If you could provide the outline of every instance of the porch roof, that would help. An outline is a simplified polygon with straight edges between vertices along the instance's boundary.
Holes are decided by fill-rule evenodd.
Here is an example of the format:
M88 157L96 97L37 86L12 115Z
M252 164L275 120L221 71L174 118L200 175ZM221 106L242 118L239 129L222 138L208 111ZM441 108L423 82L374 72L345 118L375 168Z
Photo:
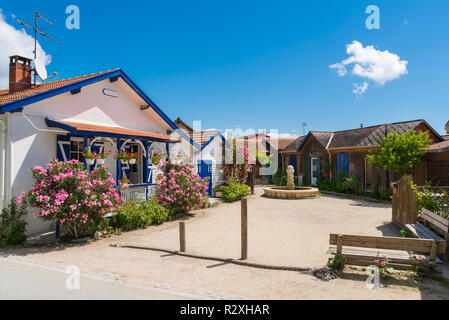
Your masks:
M145 131L116 127L105 126L82 123L67 121L46 119L47 126L52 127L56 127L68 131L73 134L79 135L94 136L126 138L139 138L145 140L174 143L181 141L178 139L173 139L169 135Z

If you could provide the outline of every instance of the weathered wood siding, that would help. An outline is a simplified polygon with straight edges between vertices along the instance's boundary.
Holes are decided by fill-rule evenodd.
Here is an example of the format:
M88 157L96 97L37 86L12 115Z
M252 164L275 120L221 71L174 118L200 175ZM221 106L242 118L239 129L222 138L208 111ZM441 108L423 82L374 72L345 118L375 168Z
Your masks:
M426 157L427 165L427 175L426 180L432 181L432 185L449 186L449 149L448 151L436 153L427 153Z

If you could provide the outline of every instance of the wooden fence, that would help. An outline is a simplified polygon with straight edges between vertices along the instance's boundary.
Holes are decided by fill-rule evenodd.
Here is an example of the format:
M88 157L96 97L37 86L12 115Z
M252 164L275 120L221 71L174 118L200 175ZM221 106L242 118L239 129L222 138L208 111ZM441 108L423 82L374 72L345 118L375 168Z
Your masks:
M412 224L416 223L418 216L416 193L414 191L411 186L411 182L413 181L411 176L405 175L398 181L393 184L392 214L392 221L400 227L403 228L407 224Z
M405 176L398 181L393 183L392 219L393 222L402 228L407 224L412 224L416 223L418 218L417 199L415 191L411 188L411 182L413 182L412 176ZM425 189L431 191L433 197L439 197L444 201L449 202L449 186L417 186L416 188L421 191Z

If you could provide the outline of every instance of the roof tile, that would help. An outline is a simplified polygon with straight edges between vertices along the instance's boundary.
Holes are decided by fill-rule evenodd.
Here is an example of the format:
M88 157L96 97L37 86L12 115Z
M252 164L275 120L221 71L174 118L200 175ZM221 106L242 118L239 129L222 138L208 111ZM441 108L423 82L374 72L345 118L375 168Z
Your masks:
M4 90L0 90L0 106L4 104L41 93L54 89L58 88L84 80L90 78L113 71L119 69L113 69L115 70L110 70L72 78L50 82L39 84L33 85L28 89L23 90L10 93L8 89Z
M103 126L83 123L74 122L68 121L56 120L55 122L61 123L70 126L74 127L78 131L101 132L111 133L121 135L137 136L155 138L159 139L177 141L177 140L172 139L172 137L168 135L157 133L145 131L129 129L118 127Z

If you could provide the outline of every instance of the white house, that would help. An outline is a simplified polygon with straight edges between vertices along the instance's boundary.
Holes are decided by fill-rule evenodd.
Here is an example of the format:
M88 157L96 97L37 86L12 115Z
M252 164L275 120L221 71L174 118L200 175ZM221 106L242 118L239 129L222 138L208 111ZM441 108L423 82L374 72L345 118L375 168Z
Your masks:
M201 147L177 127L164 113L121 69L117 69L69 79L39 84L32 84L32 73L31 60L14 55L10 59L10 89L0 90L0 187L1 207L5 206L10 200L32 186L32 180L29 169L37 165L45 167L51 158L56 157L61 160L74 159L84 161L83 152L87 146L94 151L98 150L113 151L105 163L116 180L126 174L132 183L125 198L139 196L147 197L153 190L151 155L153 150L165 150L166 153L183 151L188 154L192 150L201 150ZM119 149L137 151L140 155L140 161L134 165L122 165L112 156ZM26 219L28 223L27 234L34 234L54 230L54 224L35 220L31 213ZM191 159L196 162L196 156L194 152ZM87 167L92 169L96 164L89 167L85 161Z
M219 130L210 130L194 131L191 127L178 117L174 122L180 130L190 137L201 148L194 150L195 158L199 175L203 178L206 177L210 177L209 191L209 195L213 194L211 190L223 181L223 174L222 165L224 164L224 160L226 140Z

